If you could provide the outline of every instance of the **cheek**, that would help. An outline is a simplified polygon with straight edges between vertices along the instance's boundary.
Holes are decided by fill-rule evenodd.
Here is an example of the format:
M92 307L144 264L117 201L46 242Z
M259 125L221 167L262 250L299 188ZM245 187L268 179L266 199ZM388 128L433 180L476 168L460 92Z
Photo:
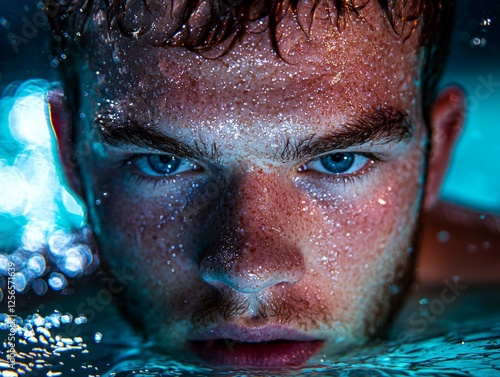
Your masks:
M190 181L177 181L177 186L171 185L164 188L156 187L147 183L136 183L104 172L97 175L94 185L95 205L92 206L93 222L97 225L99 241L102 251L110 265L116 268L126 265L136 270L143 280L147 280L149 276L153 282L164 280L170 283L181 280L197 267L193 255L197 251L193 241L196 237L195 233L199 226L199 219L186 203L186 198L189 194Z
M334 291L349 294L371 284L380 284L395 274L398 264L406 262L418 219L422 189L421 181L423 168L422 161L419 159L414 161L413 169L395 164L370 177L363 178L360 184L348 184L343 188L342 193L322 195L322 200L313 201L309 227L310 231L302 248L308 256L308 263L321 278L326 287Z
M134 284L130 286L127 292L128 307L132 312L148 306L148 313L153 315L160 307L165 324L185 320L187 314L195 311L200 296L209 296L208 287L201 279L198 270L199 236L203 225L200 219L201 213L196 213L177 192L165 189L161 195L151 194L146 197L144 188L140 191L137 186L122 190L123 183L101 177L96 187L96 193L108 192L106 196L99 196L100 204L95 207L95 215L99 224L100 233L98 237L102 253L110 267L118 271L125 267L133 272L136 277ZM136 313L142 318L144 313ZM204 203L200 200L194 203Z

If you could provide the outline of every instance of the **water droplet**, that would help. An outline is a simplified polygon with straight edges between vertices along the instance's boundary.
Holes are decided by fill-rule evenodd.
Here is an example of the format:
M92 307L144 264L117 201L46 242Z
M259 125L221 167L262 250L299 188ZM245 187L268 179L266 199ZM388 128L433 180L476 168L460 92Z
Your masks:
M37 279L32 282L31 286L33 290L37 295L42 296L47 292L48 288L47 283L42 279Z
M492 20L489 18L485 19L482 19L480 25L483 26L491 26Z
M12 370L4 370L1 375L3 377L17 377L19 376L17 372Z
M55 272L52 272L48 281L49 286L54 290L60 290L64 289L67 283L66 278L62 274Z
M13 281L15 289L17 292L21 292L25 290L27 281L25 275L21 272L17 272L14 274Z
M31 278L36 278L42 276L45 270L46 266L45 260L43 256L39 254L33 254L28 260L25 267L26 271L26 274Z
M473 47L484 47L487 45L487 41L486 38L482 37L483 38L476 37L471 40L470 45Z
M60 319L63 324L71 323L73 319L73 316L71 314L67 313L64 315L62 315Z
M81 274L86 264L84 258L86 258L82 254L80 244L67 250L63 263L61 267L64 273L70 277L75 277Z
M87 318L85 316L81 315L79 316L78 317L74 319L74 323L77 325L85 324L87 322Z
M449 232L445 231L440 231L437 236L438 242L443 243L445 243L449 241L450 237Z
M391 285L389 288L389 293L392 295L397 295L400 291L400 287L397 285Z
M10 28L10 24L4 17L0 17L0 25L5 28L3 29L9 30Z
M94 340L96 343L100 343L102 339L103 335L99 332L96 332L94 336Z

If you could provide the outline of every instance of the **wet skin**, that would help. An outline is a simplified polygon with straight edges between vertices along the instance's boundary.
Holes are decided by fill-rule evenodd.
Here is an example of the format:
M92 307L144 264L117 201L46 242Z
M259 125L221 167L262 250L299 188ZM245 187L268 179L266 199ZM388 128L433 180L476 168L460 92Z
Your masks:
M81 70L82 117L78 142L83 188L102 253L111 269L131 268L137 277L126 293L128 311L142 322L148 336L168 352L188 355L191 348L208 363L250 366L278 366L301 363L320 350L321 355L363 342L383 325L409 268L424 188L425 147L428 136L421 112L419 30L405 42L391 30L374 1L363 10L364 21L350 16L342 33L320 16L314 21L309 42L292 17L284 18L281 49L284 60L273 53L267 33L248 34L222 58L211 60L180 48L160 48L121 35L116 29L104 41L104 22L98 16L88 50L89 66ZM277 346L269 359L242 344L284 340L293 346ZM221 338L231 351L217 353L213 342ZM304 349L298 357L293 343Z

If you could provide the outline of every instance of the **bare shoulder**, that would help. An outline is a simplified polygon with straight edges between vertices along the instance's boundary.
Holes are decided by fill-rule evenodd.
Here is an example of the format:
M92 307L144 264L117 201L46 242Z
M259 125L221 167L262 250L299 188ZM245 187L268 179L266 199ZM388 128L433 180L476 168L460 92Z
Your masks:
M462 281L470 283L483 284L500 283L500 217L485 213L478 212L445 202L441 202L430 212L423 215L423 233L421 249L417 267L417 277L420 282L426 284L438 284L444 279L454 275L459 276Z

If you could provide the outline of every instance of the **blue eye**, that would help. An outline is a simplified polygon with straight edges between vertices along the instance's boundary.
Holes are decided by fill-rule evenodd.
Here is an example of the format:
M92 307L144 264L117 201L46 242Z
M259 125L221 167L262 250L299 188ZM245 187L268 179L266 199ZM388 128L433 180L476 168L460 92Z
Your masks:
M163 175L168 175L176 172L182 161L174 156L164 155L148 155L147 160L149 167L157 173Z
M149 154L138 156L132 160L133 163L137 169L146 175L156 177L162 177L182 173L182 172L196 170L197 166L189 161L188 160L165 154Z
M364 155L359 153L349 152L335 152L316 159L302 166L298 171L315 170L322 173L335 175L348 174L354 173L363 168L371 159Z
M320 161L323 167L328 171L335 174L339 174L347 172L353 165L355 161L355 157L354 153L335 153L322 158L321 157Z

